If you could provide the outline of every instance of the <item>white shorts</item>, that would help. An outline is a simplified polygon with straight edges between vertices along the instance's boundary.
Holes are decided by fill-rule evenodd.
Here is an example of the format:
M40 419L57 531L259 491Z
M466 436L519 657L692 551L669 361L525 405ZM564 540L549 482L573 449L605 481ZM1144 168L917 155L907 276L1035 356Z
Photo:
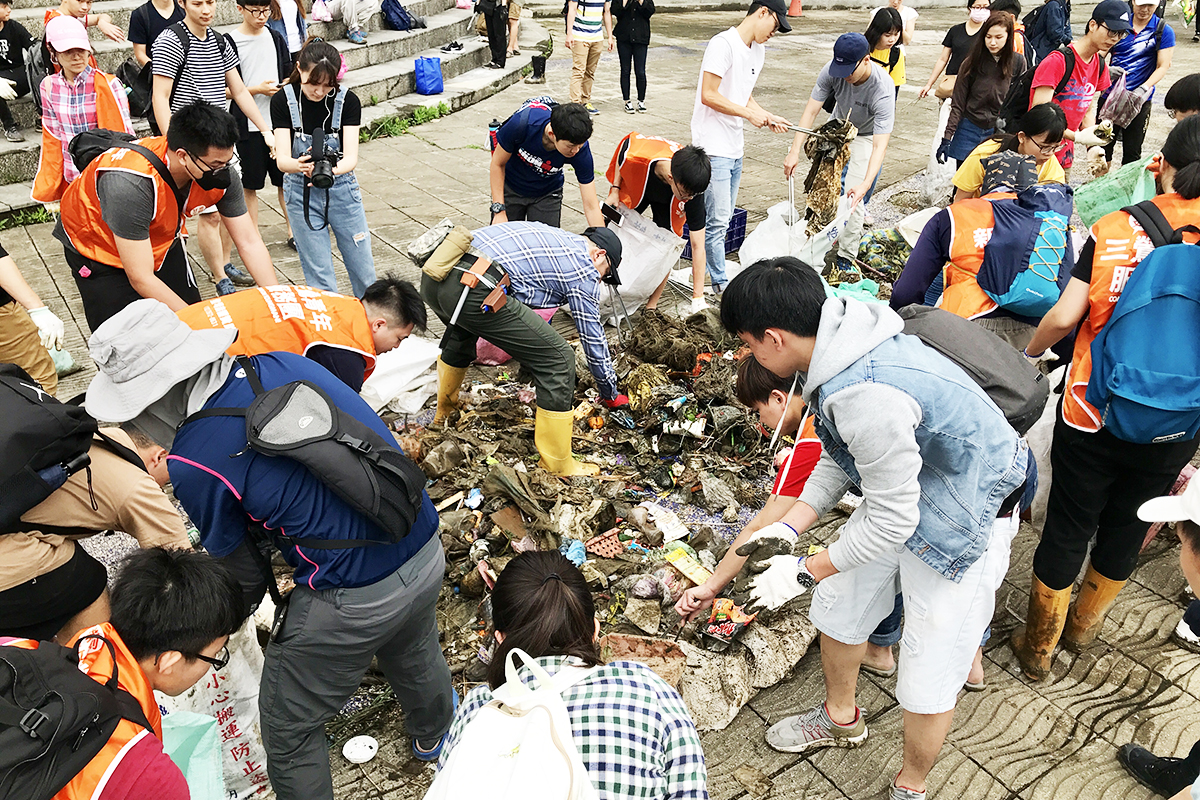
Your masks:
M904 547L887 553L875 561L821 581L813 594L810 617L817 630L837 641L853 645L865 643L878 624L892 612L897 592L903 595L905 619L900 651L896 698L903 709L917 714L937 714L954 709L983 633L992 620L997 592L1008 569L1011 542L1019 527L1019 518L1014 515L995 520L990 542L981 557L963 574L962 582L955 583L929 567Z

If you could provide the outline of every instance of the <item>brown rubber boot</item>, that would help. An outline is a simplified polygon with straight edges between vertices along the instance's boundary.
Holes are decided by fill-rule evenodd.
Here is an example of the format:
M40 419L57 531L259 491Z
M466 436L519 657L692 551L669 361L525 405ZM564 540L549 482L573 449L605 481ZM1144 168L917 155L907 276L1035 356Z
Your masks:
M552 474L560 476L596 476L599 472L599 466L592 463L576 461L571 446L574 418L573 411L555 412L538 407L536 411L534 441L541 458L540 466Z
M1094 642L1107 613L1113 604L1118 594L1127 581L1114 581L1102 576L1089 564L1079 593L1069 615L1062 639L1063 645L1074 652L1080 652Z
M459 392L468 368L457 368L446 365L439 356L437 363L438 386L437 393L437 406L433 423L442 424L458 406Z
M1053 658L1054 651L1064 626L1070 601L1071 587L1060 590L1049 589L1034 575L1032 583L1026 627L1014 630L1011 639L1011 644L1024 672L1029 678L1040 681L1048 675Z

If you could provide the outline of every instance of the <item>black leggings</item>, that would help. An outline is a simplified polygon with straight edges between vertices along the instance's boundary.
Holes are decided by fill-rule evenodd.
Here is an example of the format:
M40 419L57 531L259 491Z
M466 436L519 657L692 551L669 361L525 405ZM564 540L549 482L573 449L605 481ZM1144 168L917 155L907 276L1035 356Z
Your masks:
M1059 414L1055 425L1050 456L1053 474L1042 538L1034 554L1033 574L1051 590L1062 590L1073 585L1087 557L1088 543L1094 534L1098 539L1090 554L1091 566L1103 577L1116 581L1128 580L1133 571L1149 525L1137 518L1137 510L1146 500L1168 493L1180 471L1196 453L1198 440L1152 444L1136 444L1122 441L1103 429L1090 434L1068 426Z
M0 77L13 81L16 84L14 88L18 97L25 95L30 91L25 70L23 69L0 70ZM13 127L15 123L6 101L0 99L0 123L5 129Z
M1142 104L1138 113L1126 127L1116 127L1114 131L1115 135L1112 141L1104 147L1106 160L1112 162L1114 154L1117 139L1122 140L1122 164L1129 164L1142 159L1142 148L1148 127L1150 114L1152 109L1152 103L1148 100Z
M620 84L624 101L630 101L630 82L631 64L636 74L638 101L644 101L647 89L646 64L648 45L617 40L616 44L620 62Z

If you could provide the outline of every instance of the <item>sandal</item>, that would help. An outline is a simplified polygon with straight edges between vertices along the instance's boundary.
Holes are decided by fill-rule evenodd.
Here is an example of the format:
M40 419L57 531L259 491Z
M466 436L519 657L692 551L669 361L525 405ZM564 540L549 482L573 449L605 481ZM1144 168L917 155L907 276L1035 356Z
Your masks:
M895 663L890 670L884 670L874 666L862 662L859 669L874 675L885 678L890 678L896 675L898 667Z

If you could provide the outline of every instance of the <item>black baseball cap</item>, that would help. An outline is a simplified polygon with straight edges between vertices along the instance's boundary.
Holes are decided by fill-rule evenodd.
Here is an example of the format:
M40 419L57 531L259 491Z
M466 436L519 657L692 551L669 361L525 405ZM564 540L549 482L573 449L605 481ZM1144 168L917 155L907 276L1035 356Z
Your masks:
M1103 0L1094 8L1091 18L1114 32L1127 32L1132 30L1130 6L1123 0Z
M781 33L786 33L792 30L787 17L788 7L784 0L755 0L751 5L751 12L760 7L765 7L774 13L777 19L778 25L777 31Z
M583 236L591 241L606 253L609 265L609 272L604 281L613 285L621 285L617 270L622 258L622 244L615 232L606 227L589 227L584 231Z

